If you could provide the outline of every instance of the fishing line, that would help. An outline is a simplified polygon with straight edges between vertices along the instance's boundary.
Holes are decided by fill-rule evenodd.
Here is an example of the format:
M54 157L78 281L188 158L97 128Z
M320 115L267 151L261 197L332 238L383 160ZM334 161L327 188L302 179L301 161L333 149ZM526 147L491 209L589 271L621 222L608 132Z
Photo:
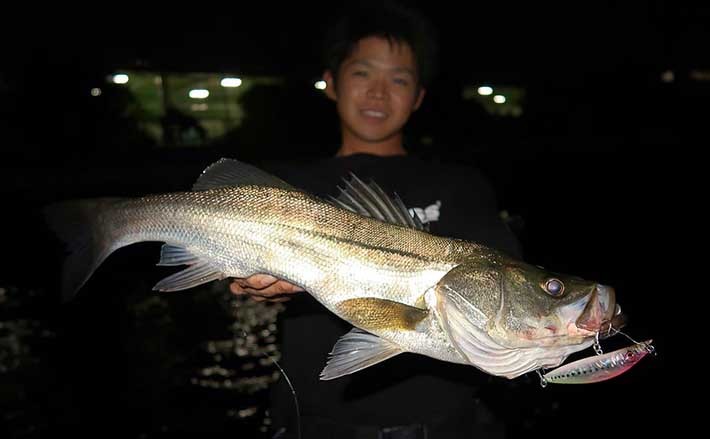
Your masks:
M614 333L610 335L613 335L620 334L624 336L634 343L637 344L641 344L635 340L631 337L619 329L614 328L610 326L608 333L612 331L613 329Z
M653 345L646 343L642 343L638 342L628 335L620 330L614 330L616 331L614 335L618 333L622 334L624 336L636 344L641 344L645 345L646 352L656 355L655 347Z
M289 387L293 397L296 414L297 430L297 435L298 439L301 439L301 422L300 407L298 401L297 395L294 387L285 371L277 361L277 360L263 350L257 345L256 347L259 352L273 362L280 372L285 379ZM247 333L242 328L242 333L246 341Z
M607 332L607 336L612 336L620 334L627 338L635 344L638 345L644 345L647 352L657 356L655 348L653 345L646 343L641 343L635 340L630 336L619 329L614 328L610 326ZM613 329L614 333L611 333ZM597 337L599 336L597 332ZM597 341L598 342L598 337ZM595 349L596 351L596 346Z

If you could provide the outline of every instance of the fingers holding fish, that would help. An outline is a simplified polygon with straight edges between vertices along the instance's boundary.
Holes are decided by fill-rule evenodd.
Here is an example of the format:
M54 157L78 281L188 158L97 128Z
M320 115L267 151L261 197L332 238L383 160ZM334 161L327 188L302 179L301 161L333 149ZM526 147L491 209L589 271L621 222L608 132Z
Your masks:
M231 292L236 295L248 295L254 300L258 302L268 301L273 302L284 302L290 300L289 295L304 291L300 287L270 275L262 274L257 274L246 278L235 278L229 287Z

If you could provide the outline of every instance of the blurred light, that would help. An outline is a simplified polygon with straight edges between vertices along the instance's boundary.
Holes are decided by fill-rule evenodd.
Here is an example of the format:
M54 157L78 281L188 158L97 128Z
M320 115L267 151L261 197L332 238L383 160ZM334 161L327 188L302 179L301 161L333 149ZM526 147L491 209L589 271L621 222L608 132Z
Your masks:
M194 89L189 91L189 97L195 99L204 99L208 97L209 95L209 91L205 89Z
M478 88L478 94L481 95L485 96L490 95L493 93L493 89L491 87L487 86L482 86Z
M495 95L493 98L494 102L500 104L504 103L506 102L506 98L502 95Z
M690 74L691 79L698 81L710 81L710 70L705 70L693 69L694 70L691 70L689 76Z
M661 73L661 80L666 83L670 83L674 81L674 72L671 70L667 70Z
M238 411L238 416L241 418L245 418L251 416L253 416L257 411L257 407L251 407Z
M128 75L124 74L117 74L113 76L113 82L117 84L124 84L128 82L130 80L129 79Z
M95 96L93 97L100 96L102 92L102 91L100 88L92 88L90 92L91 96Z
M319 90L325 90L327 86L327 85L326 81L322 80L320 80L315 82L314 87Z
M196 112L201 111L207 111L208 109L208 104L206 103L197 103L191 105L191 110Z
M232 77L226 77L221 80L220 85L223 87L231 88L238 87L242 84L242 80L240 78Z

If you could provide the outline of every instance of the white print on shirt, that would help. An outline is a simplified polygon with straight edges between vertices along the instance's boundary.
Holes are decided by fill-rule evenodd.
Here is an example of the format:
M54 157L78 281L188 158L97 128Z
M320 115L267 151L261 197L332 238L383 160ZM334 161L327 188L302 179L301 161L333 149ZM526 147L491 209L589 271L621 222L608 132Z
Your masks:
M410 208L409 212L412 217L414 217L415 212L423 224L427 223L437 221L439 220L440 213L441 201L437 200L434 204L428 206L424 209L418 207Z

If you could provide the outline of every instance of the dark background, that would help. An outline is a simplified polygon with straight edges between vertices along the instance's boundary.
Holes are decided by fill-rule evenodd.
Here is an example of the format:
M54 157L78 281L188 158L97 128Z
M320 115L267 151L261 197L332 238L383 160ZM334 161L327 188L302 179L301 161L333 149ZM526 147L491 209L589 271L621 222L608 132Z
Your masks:
M321 72L318 55L324 23L337 2L311 2L291 6L230 4L151 7L122 4L76 8L28 7L6 13L0 74L0 185L3 201L3 237L0 285L10 299L0 302L0 314L6 321L26 319L58 335L28 344L38 361L25 373L15 371L3 378L3 424L10 437L26 437L59 430L77 434L112 434L147 437L192 432L229 436L252 431L246 424L217 420L231 399L207 393L171 393L180 377L167 377L172 354L190 357L179 342L168 350L159 330L153 341L134 328L129 307L153 294L148 288L166 274L153 266L159 247L146 244L114 254L90 281L86 295L69 304L60 304L56 288L62 251L43 225L37 208L54 200L88 196L129 195L187 189L205 165L225 155L256 163L277 157L300 160L331 154L338 137L332 105L311 88ZM664 396L680 369L670 359L678 344L667 329L688 300L682 272L673 266L684 257L673 245L697 220L692 211L700 185L693 150L702 144L710 92L708 46L709 7L666 1L647 2L574 2L574 6L484 2L478 3L418 2L440 30L441 52L440 73L408 130L412 149L422 155L478 166L489 176L499 194L500 207L512 214L529 262L612 285L630 322L625 331L637 339L654 338L659 356L646 360L623 377L598 385L540 388L532 375L490 397L498 410L507 411L516 431L598 433L617 427L648 433L663 424L687 425L689 415ZM273 126L244 144L217 143L199 148L155 148L135 138L105 101L90 98L88 91L119 67L169 71L230 71L283 77L289 84ZM526 89L524 112L520 118L494 117L461 96L462 86L485 82L510 84ZM216 325L209 307L194 306L188 292L171 302L172 320L160 328L189 334L194 345ZM212 414L191 423L175 420L192 411ZM661 80L664 71L673 71L671 82ZM434 140L429 145L416 142L424 136Z

